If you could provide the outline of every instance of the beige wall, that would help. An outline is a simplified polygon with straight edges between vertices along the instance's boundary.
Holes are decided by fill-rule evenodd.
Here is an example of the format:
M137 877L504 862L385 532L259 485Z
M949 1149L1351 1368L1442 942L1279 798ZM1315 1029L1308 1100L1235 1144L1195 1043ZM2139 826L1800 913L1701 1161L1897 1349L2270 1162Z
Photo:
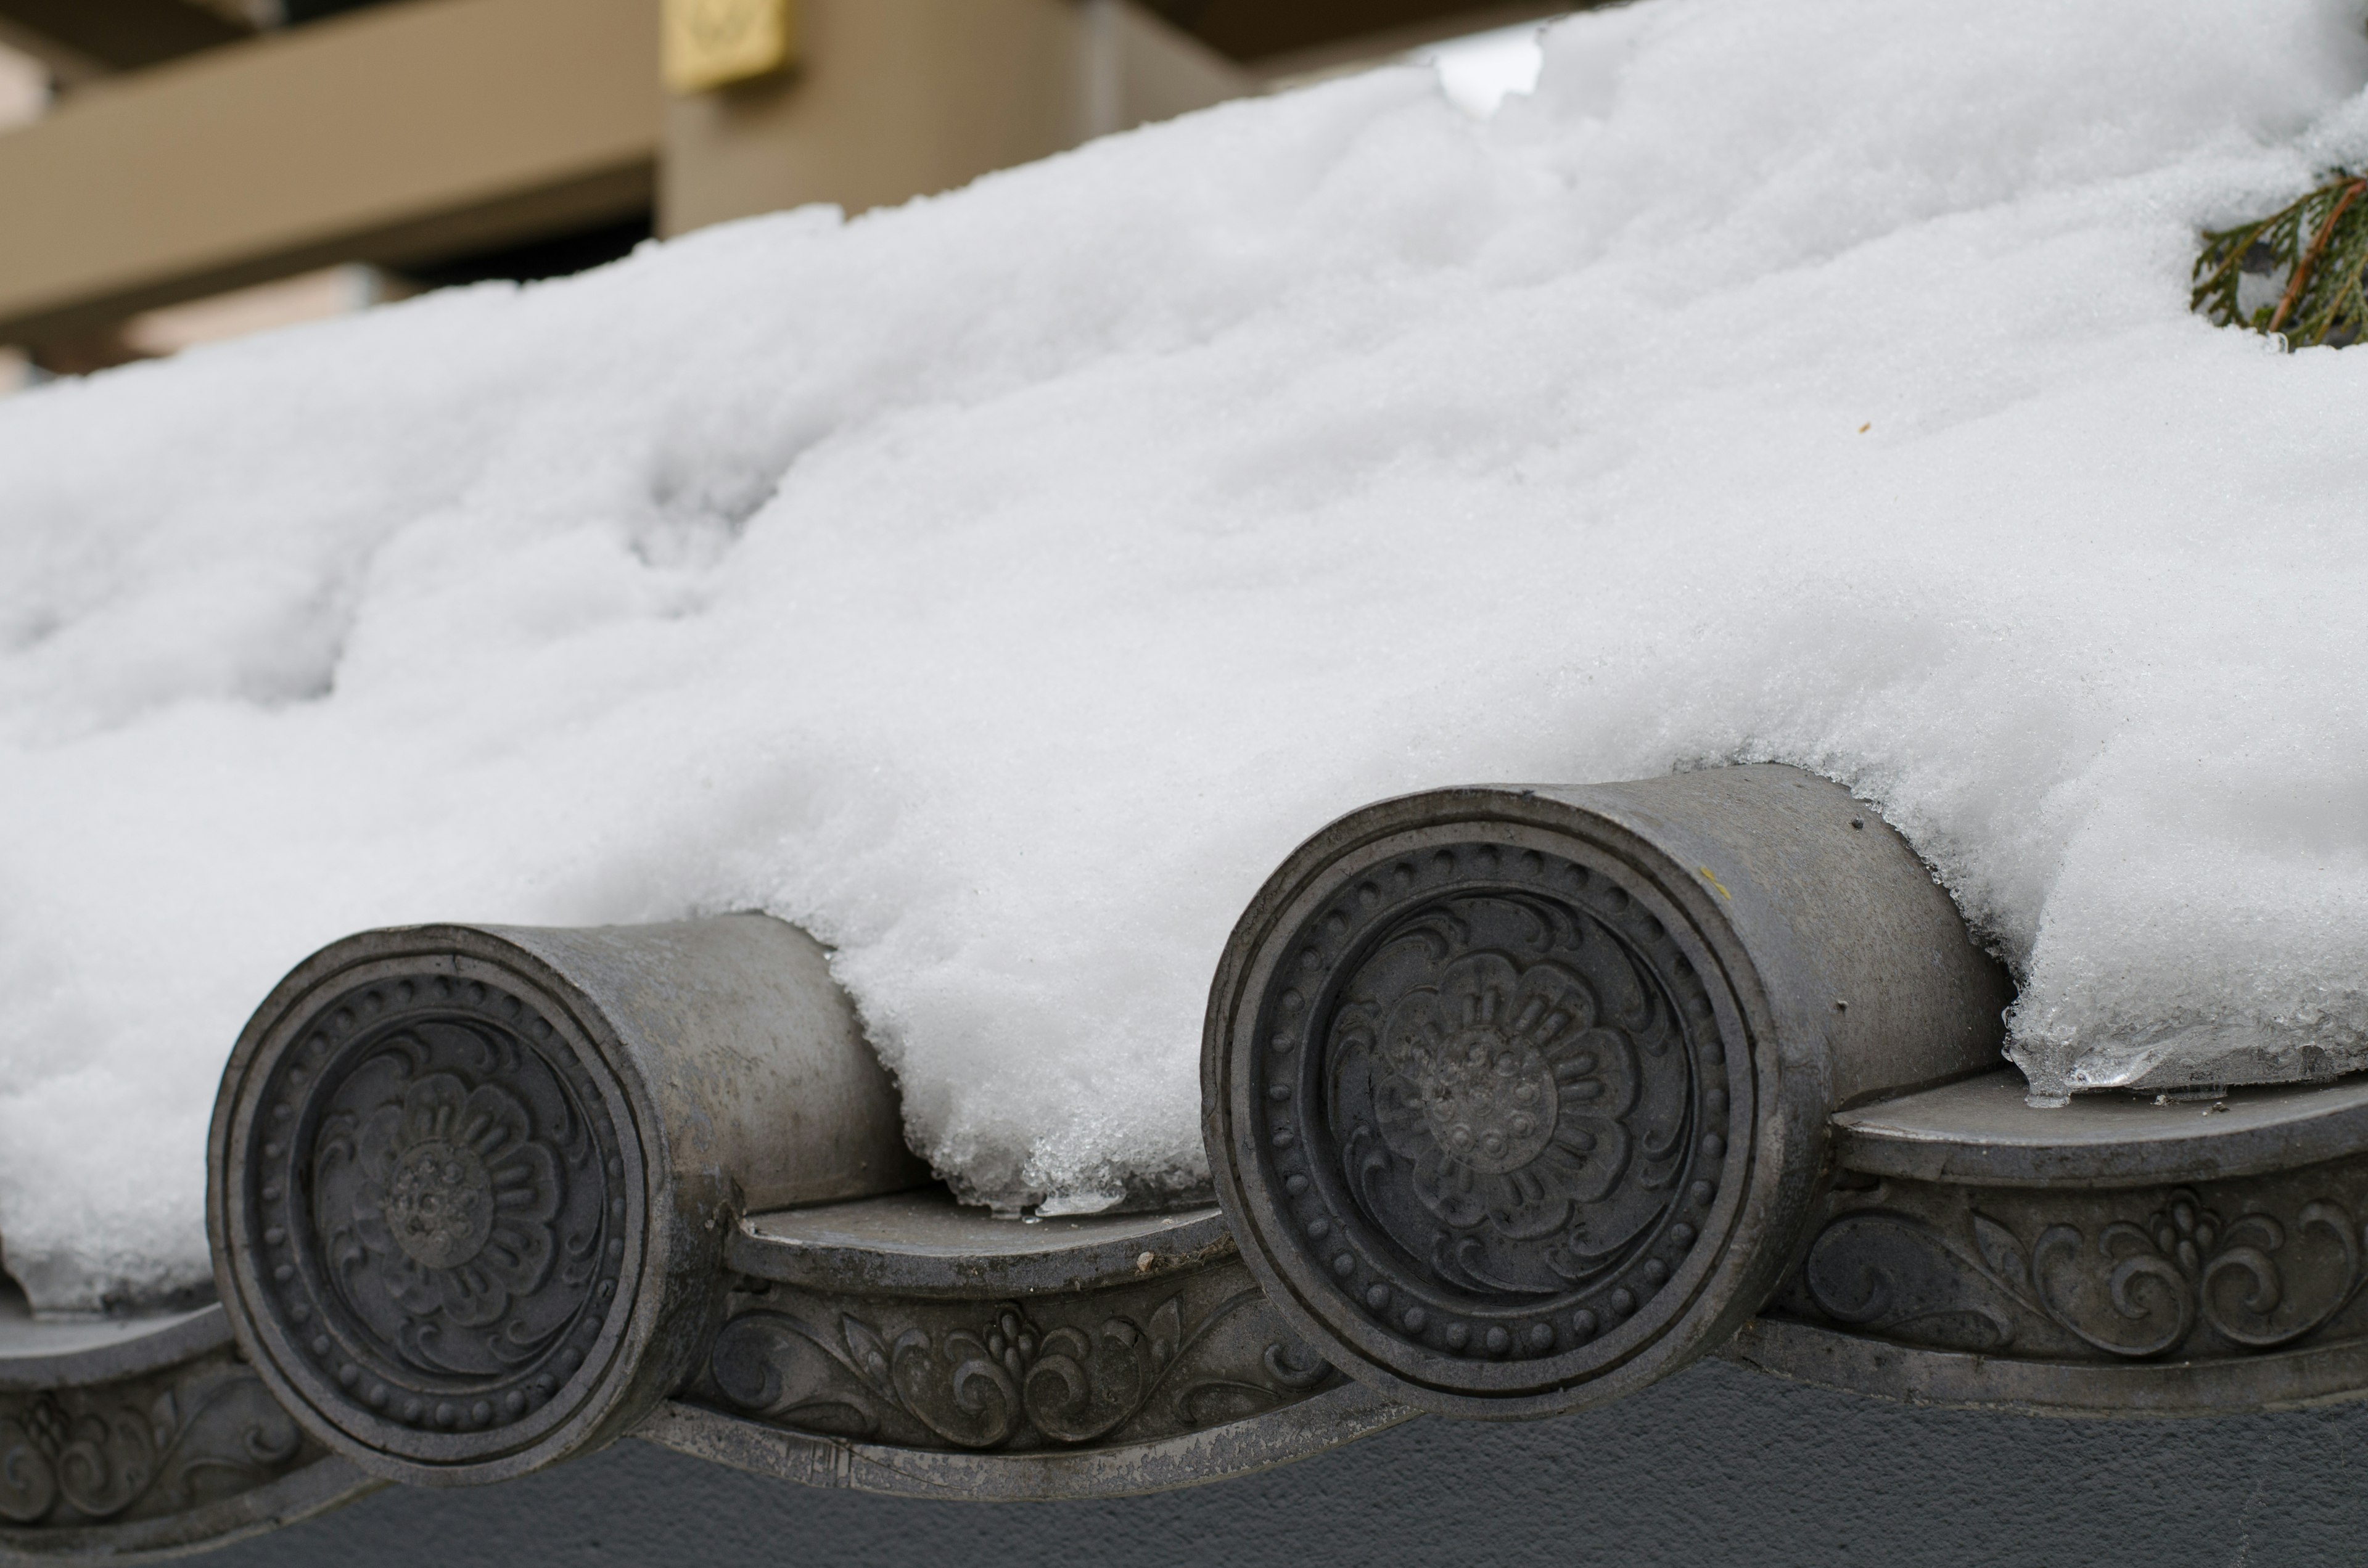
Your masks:
M108 335L136 313L332 266L368 263L398 268L650 211L664 233L818 200L857 210L946 189L1102 135L1257 89L1256 78L1127 0L801 0L803 66L780 78L667 101L657 85L658 0L412 0L83 85L43 119L0 136L0 341L65 347Z
M1099 136L1167 119L1259 90L1261 79L1128 0L1086 0L1081 7L1086 136Z
M660 135L654 0L420 0L263 38L81 88L42 120L0 137L0 341L107 325L131 312L335 262L402 260L511 242L646 208Z
M206 52L80 87L45 118L0 139L0 342L61 343L104 332L137 312L329 266L360 262L400 267L657 210L661 233L819 200L858 210L948 188L1108 133L1255 89L1252 76L1126 0L801 0L803 65L783 78L666 101L657 85L658 0L414 0Z
M15 129L40 119L49 107L51 95L48 70L38 59L0 43L0 131Z

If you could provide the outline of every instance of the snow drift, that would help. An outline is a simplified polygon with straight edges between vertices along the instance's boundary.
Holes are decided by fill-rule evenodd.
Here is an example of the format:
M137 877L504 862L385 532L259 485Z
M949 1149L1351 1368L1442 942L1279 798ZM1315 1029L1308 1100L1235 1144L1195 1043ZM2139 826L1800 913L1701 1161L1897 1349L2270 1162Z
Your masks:
M2123 1079L2186 1051L2356 1062L2368 1051L2368 542L2356 457L2368 353L2280 353L2185 312L2197 228L2249 215L2368 146L2368 49L2357 6L2323 0L1655 0L1556 28L1537 93L1475 121L1410 68L1222 108L851 223L814 210L712 231L566 283L475 289L41 391L0 405L0 1227L10 1268L51 1308L152 1293L202 1278L201 1142L217 1070L245 1013L294 960L352 928L423 919L622 923L761 905L823 936L905 1091L912 1141L970 1196L1068 1210L1201 1184L1195 1060L1204 985L1229 924L1270 866L1329 816L1379 795L1458 780L1623 778L1719 760L1786 759L1843 779L1899 823L2024 978L2012 1051L2044 1089Z

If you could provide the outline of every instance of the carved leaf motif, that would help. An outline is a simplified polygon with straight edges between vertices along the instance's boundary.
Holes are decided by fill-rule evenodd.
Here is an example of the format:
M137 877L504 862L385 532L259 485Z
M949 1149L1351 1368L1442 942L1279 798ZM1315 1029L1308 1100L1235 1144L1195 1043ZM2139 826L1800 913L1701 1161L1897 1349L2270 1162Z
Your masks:
M2280 1322L2277 1310L2290 1301L2287 1281L2271 1256L2285 1244L2284 1231L2271 1216L2248 1213L2228 1228L2227 1244L2203 1267L2200 1293L2205 1319L2224 1336L2250 1348L2270 1348L2291 1342L2325 1325L2357 1295L2362 1283L2362 1251L2351 1213L2337 1204L2321 1199L2305 1205L2297 1217L2296 1231L2302 1238L2325 1237L2338 1253L2335 1269L2312 1271L2316 1278L2332 1278L2337 1288L2325 1293L2317 1304ZM2228 1303L2226 1287L2234 1278L2242 1298Z
M710 1356L710 1372L727 1402L791 1422L803 1428L860 1437L878 1434L883 1411L899 1408L893 1389L875 1384L860 1368L860 1345L879 1345L873 1331L851 1318L842 1318L841 1345L797 1316L779 1312L757 1312L735 1318L718 1335Z
M1150 1354L1155 1365L1165 1367L1173 1359L1183 1336L1181 1323L1181 1297L1178 1296L1167 1299L1152 1313L1149 1324Z
M219 1361L172 1373L176 1381L144 1399L134 1391L76 1390L15 1403L0 1401L0 1520L15 1525L75 1525L159 1514L265 1483L303 1458L302 1433L249 1369Z
M2240 1245L2221 1250L2203 1267L2203 1293L2206 1312L2217 1326L2223 1315L2214 1303L2221 1287L2234 1278L2242 1296L2234 1308L2247 1318L2270 1319L2283 1300L2283 1283L2275 1264L2264 1250Z
M1971 1225L1979 1254L1991 1271L2010 1287L2026 1290L2031 1288L2030 1272L2020 1243L2005 1226L1979 1213L1972 1216Z
M1193 1319L1185 1291L1166 1297L1139 1319L1115 1312L1061 1323L1063 1308L1004 1303L985 1321L947 1317L976 1307L879 1301L880 1312L911 1317L870 1322L837 1311L834 1329L817 1329L797 1313L767 1308L735 1315L718 1334L709 1358L710 1386L730 1405L795 1429L963 1449L1086 1444L1149 1424L1154 1433L1184 1430L1274 1407L1338 1380L1332 1368L1301 1346L1275 1339L1264 1292L1247 1283ZM869 1368L885 1365L883 1388ZM1048 1325L1030 1312L1056 1316Z
M890 1362L894 1386L904 1408L945 1441L968 1449L993 1448L1009 1438L1021 1409L1021 1392L1012 1373L978 1335L964 1332L947 1335L941 1356L926 1333L915 1328L899 1336Z
M58 1491L55 1472L44 1445L35 1435L28 1415L14 1418L0 1415L0 1518L15 1524L30 1524L42 1518L55 1504Z
M2126 1358L2144 1358L2162 1354L2185 1338L2194 1321L2194 1290L2176 1265L2155 1251L2144 1227L2118 1221L2102 1228L2094 1251L2105 1267L2100 1279L2090 1265L2089 1244L2078 1227L2055 1224L2044 1231L2032 1248L2032 1272L2041 1303L2049 1317L2092 1346Z
M893 1375L893 1359L886 1346L875 1331L852 1315L843 1315L841 1322L841 1332L853 1367L874 1390L893 1401L898 1397Z
M1092 1336L1069 1326L1053 1330L1044 1336L1043 1352L1029 1373L1025 1388L1027 1415L1040 1431L1061 1442L1087 1442L1106 1435L1140 1409L1155 1382L1152 1362L1156 1354L1134 1326L1121 1318L1106 1321ZM1174 1309L1172 1298L1162 1310Z
M188 1383L152 1408L153 1426L161 1450L150 1493L168 1498L175 1506L191 1506L205 1499L262 1483L300 1458L304 1446L300 1427L256 1376L243 1368L228 1368ZM176 1414L169 1421L156 1413L168 1409Z
M2013 1341L2012 1312L1999 1303L2016 1299L1983 1258L1921 1220L1881 1210L1865 1210L1843 1216L1827 1226L1811 1248L1802 1277L1817 1309L1835 1321L1883 1334L1963 1349L1997 1350Z
M1954 1256L2048 1335L2060 1333L2112 1358L2138 1359L2180 1351L2265 1350L2289 1345L2328 1327L2368 1289L2368 1236L2345 1204L2321 1197L2287 1212L2248 1206L2229 1219L2189 1187L2134 1195L2120 1214L2099 1222L2088 1200L1997 1194L1993 1201L2087 1215L2082 1223L2049 1222L2026 1251L2014 1227L1985 1213L1968 1212L1962 1233L1947 1235L1916 1211L1935 1202L1946 1212L1961 1201L1917 1183L1903 1183L1871 1203L1836 1215L1812 1247L1797 1281L1811 1304L1831 1320L1941 1347L1964 1348L1952 1325L1957 1308L1983 1312L1964 1283L1949 1285L1929 1271ZM2235 1197L2249 1206L2263 1202L2239 1185Z
M105 1519L123 1510L150 1485L156 1473L154 1443L146 1423L136 1411L117 1410L85 1416L73 1424L74 1440L63 1446L55 1459L60 1494L69 1505L93 1518Z

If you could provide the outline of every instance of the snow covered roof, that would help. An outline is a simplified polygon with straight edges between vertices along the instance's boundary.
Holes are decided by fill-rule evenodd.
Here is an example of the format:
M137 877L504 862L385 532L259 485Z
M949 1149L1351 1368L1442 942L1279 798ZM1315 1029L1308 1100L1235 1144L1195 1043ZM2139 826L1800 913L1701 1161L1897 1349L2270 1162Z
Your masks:
M2336 1L1650 0L1556 27L1536 91L1477 120L1410 68L1223 108L851 223L814 210L713 230L570 282L466 290L14 398L0 410L0 1232L36 1301L63 1308L204 1278L200 1152L216 1073L246 1010L305 951L359 926L442 917L574 925L763 906L824 937L904 1088L912 1140L967 1195L1060 1211L1202 1183L1195 1056L1208 971L1234 915L1281 855L1323 820L1374 796L1452 780L1625 778L1720 759L1788 759L1850 783L1901 826L2024 977L2011 1050L2043 1088L2124 1080L2189 1052L2356 1062L2368 1030L2368 720L2355 694L2368 631L2352 424L2368 357L2278 353L2186 312L2194 239L2368 152L2368 37Z

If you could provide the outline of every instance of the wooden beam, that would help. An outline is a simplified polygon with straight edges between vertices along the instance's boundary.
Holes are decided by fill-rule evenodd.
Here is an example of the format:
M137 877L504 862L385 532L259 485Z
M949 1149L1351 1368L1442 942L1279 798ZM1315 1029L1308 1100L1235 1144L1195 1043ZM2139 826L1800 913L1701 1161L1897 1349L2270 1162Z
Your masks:
M251 31L225 17L182 0L0 0L0 26L5 26L11 40L41 57L64 66L67 74L140 69L252 37Z
M94 329L133 312L342 260L414 265L645 211L652 199L660 122L655 0L416 0L264 37L94 85L74 95L51 117L0 140L0 341L30 342Z
M1262 56L1253 68L1270 85L1288 85L1367 67L1428 47L1471 35L1525 25L1536 28L1580 10L1595 8L1606 0L1507 0L1474 9L1461 10L1376 31L1363 32L1290 52Z
M1483 13L1501 7L1502 0L1154 0L1153 8L1223 53L1241 62L1262 62L1271 57L1326 49L1360 36L1449 24L1429 34L1434 37L1451 36L1456 30L1477 30L1489 25ZM1472 26L1460 29L1452 24L1467 17Z
M1252 92L1257 79L1213 51L1129 4L1069 0L800 0L801 62L794 74L671 99L661 181L660 231L669 236L727 219L824 200L854 211L951 188L989 172L1046 156L1086 140Z

